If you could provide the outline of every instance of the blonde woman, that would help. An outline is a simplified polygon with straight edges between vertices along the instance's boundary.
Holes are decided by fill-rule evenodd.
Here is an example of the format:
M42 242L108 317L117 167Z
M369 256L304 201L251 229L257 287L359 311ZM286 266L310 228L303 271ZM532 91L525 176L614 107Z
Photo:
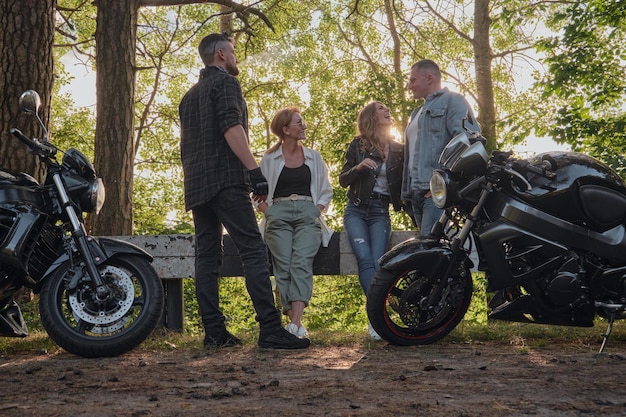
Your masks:
M259 204L258 209L265 214L261 227L264 232L264 238L272 256L273 268L283 312L291 321L284 327L291 333L302 338L308 338L308 333L302 322L303 313L312 295L313 279L313 261L321 243L327 246L333 231L326 225L322 213L327 209L333 194L328 175L328 169L319 152L305 147L302 143L306 138L306 125L297 106L280 109L275 115L270 127L272 133L278 138L278 142L266 151L261 162L261 170L268 180L269 190L267 201Z
M391 230L389 208L390 202L397 212L402 208L400 197L402 178L404 152L402 144L395 142L391 134L393 123L389 109L378 101L367 104L360 112L357 118L358 135L352 140L345 154L345 162L339 177L339 182L342 187L349 187L347 194L349 202L344 212L344 227L358 264L360 284L366 296L375 273L379 269L378 260L387 250L390 242ZM374 340L380 340L380 336L369 326L370 337Z

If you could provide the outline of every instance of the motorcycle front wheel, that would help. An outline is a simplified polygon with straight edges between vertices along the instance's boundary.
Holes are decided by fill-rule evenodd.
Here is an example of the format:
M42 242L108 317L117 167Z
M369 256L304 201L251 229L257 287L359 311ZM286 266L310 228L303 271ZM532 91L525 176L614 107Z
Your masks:
M470 272L464 267L453 276L442 278L443 288L437 289L437 277L430 271L417 269L401 270L378 270L367 295L367 314L372 326L380 336L392 344L405 346L431 344L445 337L457 326L464 316L470 304L473 288L473 284Z
M164 299L162 284L154 269L145 258L126 254L119 254L97 267L109 291L106 297L97 296L90 283L89 276L82 269L72 268L69 263L64 264L44 283L40 296L40 313L43 326L53 341L69 352L84 357L100 357L117 356L133 349L145 340L159 323L163 311ZM68 283L75 279L78 273L78 286L68 291Z

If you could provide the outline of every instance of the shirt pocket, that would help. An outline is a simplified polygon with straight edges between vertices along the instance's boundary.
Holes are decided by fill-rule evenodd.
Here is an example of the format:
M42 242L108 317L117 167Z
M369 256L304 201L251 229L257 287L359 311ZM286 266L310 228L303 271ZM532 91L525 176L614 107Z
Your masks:
M432 108L427 111L427 116L428 124L427 128L430 133L431 134L437 137L443 137L446 128L445 123L445 118L446 110L445 106L440 108Z

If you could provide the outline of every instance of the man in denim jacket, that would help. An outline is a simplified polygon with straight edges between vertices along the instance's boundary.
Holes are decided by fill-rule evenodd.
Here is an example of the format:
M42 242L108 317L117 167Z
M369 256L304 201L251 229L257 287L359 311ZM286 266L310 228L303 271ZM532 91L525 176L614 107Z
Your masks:
M446 145L455 135L465 132L462 122L466 119L465 125L473 130L479 131L471 107L462 95L441 87L441 73L437 64L430 60L420 60L412 66L407 88L412 92L415 99L424 99L424 104L413 111L405 133L405 154L402 190L402 198L408 209L413 211L413 219L421 235L428 235L442 213L433 203L430 195L429 184L433 170L437 168L439 156Z

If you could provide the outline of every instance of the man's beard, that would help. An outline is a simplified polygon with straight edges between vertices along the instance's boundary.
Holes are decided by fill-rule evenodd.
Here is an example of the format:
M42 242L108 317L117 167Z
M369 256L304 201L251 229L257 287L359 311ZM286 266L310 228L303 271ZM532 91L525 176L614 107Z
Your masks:
M240 72L237 66L229 63L226 63L225 66L227 73L233 76L238 76L238 75Z

